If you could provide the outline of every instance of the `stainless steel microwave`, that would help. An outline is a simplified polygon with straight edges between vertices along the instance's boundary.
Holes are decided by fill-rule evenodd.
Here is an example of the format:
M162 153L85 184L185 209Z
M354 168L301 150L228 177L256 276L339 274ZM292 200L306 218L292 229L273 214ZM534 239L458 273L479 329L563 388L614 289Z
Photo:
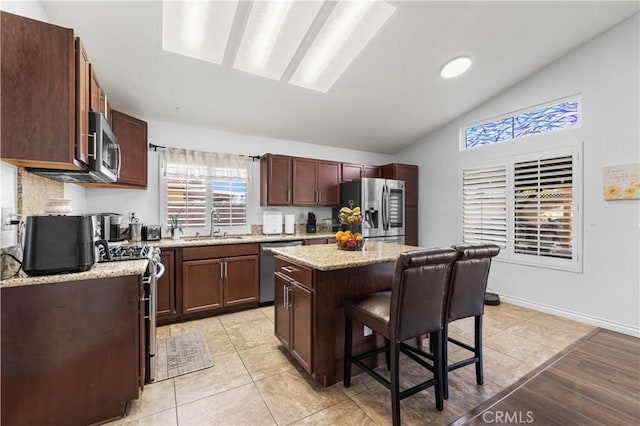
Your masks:
M56 170L40 168L27 168L27 171L59 181L74 183L112 183L116 181L120 173L121 161L121 152L116 137L111 128L104 115L100 113L91 111L89 117L89 144L88 148L89 164L84 168L80 170Z
M89 169L105 177L111 182L115 182L119 176L121 164L121 151L116 137L103 114L91 111L89 118L89 154L90 160Z

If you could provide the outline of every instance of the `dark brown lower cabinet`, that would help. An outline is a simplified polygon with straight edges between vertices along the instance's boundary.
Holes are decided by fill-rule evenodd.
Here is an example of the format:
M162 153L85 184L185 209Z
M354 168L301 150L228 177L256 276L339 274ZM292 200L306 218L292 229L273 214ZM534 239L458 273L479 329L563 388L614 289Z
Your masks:
M175 274L175 251L171 250L163 250L161 253L161 261L165 269L163 276L157 281L157 316L158 320L166 321L177 316L177 308Z
M240 244L225 246L206 246L183 249L182 274L182 315L200 313L215 313L223 308L245 305L257 307L259 295L259 261L257 244ZM226 253L227 257L218 257Z
M274 305L275 313L275 336L279 339L286 349L290 350L290 315L287 301L290 284L288 279L281 274L275 273L274 281L275 295Z
M142 285L140 276L126 276L113 278L2 288L1 293L1 424L6 425L40 425L51 424L84 425L97 423L122 416L129 401L137 398L144 375L143 365L144 349L139 345L144 339L144 329L141 325L141 309Z
M301 364L305 370L311 374L313 362L312 355L313 327L312 329L313 294L310 290L302 286L297 282L292 284L290 293L291 327L291 335L290 350L292 354Z
M258 302L259 288L259 259L257 255L243 256L224 259L224 305L229 306L254 302Z
M220 259L187 261L183 262L183 313L185 314L206 311L221 307L223 303L223 261Z
M300 267L296 266L276 257L275 278L275 335L297 360L309 374L313 374L313 306L314 298L312 289L307 287L312 287L310 271Z

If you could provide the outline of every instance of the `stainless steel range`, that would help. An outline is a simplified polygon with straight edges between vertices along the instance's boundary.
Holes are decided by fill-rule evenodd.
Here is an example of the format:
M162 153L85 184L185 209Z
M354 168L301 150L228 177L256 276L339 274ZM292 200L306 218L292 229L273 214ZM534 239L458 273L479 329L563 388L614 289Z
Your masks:
M149 383L155 381L156 375L156 361L157 343L156 328L157 306L157 280L164 274L165 268L161 262L160 253L160 249L149 245L135 246L119 246L109 246L108 254L100 247L100 262L107 262L146 259L148 260L148 265L143 277L143 285L144 289L143 298L145 313L145 342L146 360L145 383Z

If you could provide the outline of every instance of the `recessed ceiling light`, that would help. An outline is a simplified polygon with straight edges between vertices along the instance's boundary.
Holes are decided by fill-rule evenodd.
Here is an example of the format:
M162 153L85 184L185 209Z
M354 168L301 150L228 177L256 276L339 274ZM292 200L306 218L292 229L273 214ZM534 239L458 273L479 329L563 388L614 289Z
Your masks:
M456 77L462 74L468 70L471 64L471 59L466 56L461 56L463 57L458 57L451 60L445 65L441 68L440 75L444 78L451 78Z

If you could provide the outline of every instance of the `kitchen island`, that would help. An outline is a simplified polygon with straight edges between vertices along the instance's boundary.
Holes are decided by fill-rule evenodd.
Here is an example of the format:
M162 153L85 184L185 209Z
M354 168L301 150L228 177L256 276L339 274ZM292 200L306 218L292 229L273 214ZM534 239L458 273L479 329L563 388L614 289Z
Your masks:
M343 300L365 295L373 292L390 290L395 262L401 253L417 249L417 247L390 243L368 242L362 251L341 251L334 245L321 245L277 248L272 250L276 256L275 284L275 334L298 362L323 386L329 386L339 382L342 378L344 343L344 321ZM353 343L355 352L361 352L381 344L381 338L375 335L365 336L363 327L354 327ZM384 357L372 358L372 364L379 365L384 364Z

